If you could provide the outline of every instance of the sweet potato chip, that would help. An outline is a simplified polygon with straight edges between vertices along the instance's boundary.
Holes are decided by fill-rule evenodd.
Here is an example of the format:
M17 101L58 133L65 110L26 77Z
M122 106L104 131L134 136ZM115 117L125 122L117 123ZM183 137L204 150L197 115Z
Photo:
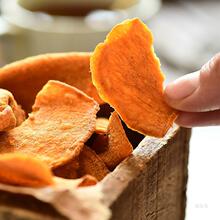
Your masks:
M80 187L96 185L98 182L98 180L94 177L90 175L85 175L80 178L68 179L57 177L58 176L53 177L55 187L59 188L63 188L72 190L77 188Z
M100 154L106 151L107 151L109 146L108 147L109 142L108 144L109 138L108 139L108 134L107 131L105 135L104 133L102 134L95 134L93 138L94 139L91 145L90 145L93 150L98 154Z
M91 58L91 63L92 79L102 99L113 107L119 114L125 123L132 129L146 135L150 135L158 137L163 137L169 128L170 128L177 116L176 111L171 108L164 102L163 93L163 86L164 76L160 69L160 63L154 52L152 44L153 42L153 38L149 29L138 19L133 19L131 20L127 20L113 28L113 29L108 35L104 43L99 44L96 48Z
M76 158L63 166L58 168L54 169L54 174L57 176L62 177L68 179L74 179L88 175L91 175L98 180L100 180L104 178L108 173L109 172L106 166L103 162L94 151L86 146L84 146L84 147L80 154L78 158ZM85 183L82 183L82 185L86 185L87 183L89 186L90 179L89 177L89 179L85 179ZM94 181L94 178L93 181L91 178L91 185Z
M116 112L113 112L111 116L110 115L108 130L107 132L107 136L102 135L98 135L94 141L92 147L97 153L98 155L104 162L110 170L114 169L118 164L132 153L133 149L133 148L126 136L125 132L123 128L119 117Z
M82 92L75 88L63 83L56 81L49 81L38 94L32 112L27 120L23 122L20 126L0 135L0 153L13 152L19 152L34 156L47 163L50 168L54 168L66 163L78 156L84 144L91 135L95 129L96 114L99 108L97 103Z
M21 108L16 102L14 99L13 95L8 91L3 89L0 89L0 131L6 131L11 129L19 125L24 121L25 117L25 113Z
M78 178L78 174L77 172L79 168L79 159L77 158L75 158L66 164L62 166L58 167L53 170L54 175L67 179L74 179Z
M108 119L104 118L97 118L96 121L96 127L95 132L99 134L107 133L107 131L109 123Z
M96 154L95 152L91 150L87 147L85 147L85 149L80 153L79 157L75 158L66 164L60 167L54 168L53 172L56 176L61 177L67 179L76 179L85 175L89 174L93 175L97 178L101 179L105 176L108 171L105 165ZM92 160L93 162L95 164L92 164ZM97 173L100 171L100 174Z
M80 166L79 171L78 171L80 176L82 176L88 174L93 176L99 181L103 179L109 172L109 171L104 163L99 157L93 150L86 146L84 146L84 147L81 153L80 152L79 160Z
M42 187L53 184L53 177L49 167L41 161L26 155L15 153L10 153L8 154L4 154L0 155L0 182L3 183L11 185L15 185L31 187Z
M99 97L95 87L93 85L91 80L91 76L89 68L90 57L90 53L57 53L51 54L40 55L12 63L0 69L0 87L8 90L12 92L15 97L17 101L26 111L30 112L36 95L44 85L50 80L58 80L64 82L77 88L83 91L88 95L96 99L98 102L103 103L103 102Z
M97 180L96 178L90 175L86 175L81 178L83 180L79 183L78 187L84 187L89 186L96 185L98 181Z

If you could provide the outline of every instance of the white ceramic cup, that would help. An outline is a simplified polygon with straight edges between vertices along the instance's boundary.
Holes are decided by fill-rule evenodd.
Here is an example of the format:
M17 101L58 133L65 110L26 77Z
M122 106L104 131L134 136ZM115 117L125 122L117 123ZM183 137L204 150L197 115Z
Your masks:
M40 12L35 12L30 9L38 4L42 7L45 4L52 4L61 2L69 5L70 0L1 0L2 17L0 23L0 44L2 53L6 63L29 56L45 53L56 52L79 51L92 51L98 43L102 41L113 25L127 18L138 17L145 21L157 11L160 5L160 0L140 0L134 3L134 0L130 7L121 9L101 10L94 11L83 17L71 16L54 16ZM90 1L90 4L97 4L105 2L106 6L117 5L117 0L75 0L75 4L86 4Z

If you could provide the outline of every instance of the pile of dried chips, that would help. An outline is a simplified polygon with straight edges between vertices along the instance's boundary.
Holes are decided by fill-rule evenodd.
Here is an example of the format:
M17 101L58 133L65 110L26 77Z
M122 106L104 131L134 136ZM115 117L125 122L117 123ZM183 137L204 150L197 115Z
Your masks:
M25 113L17 103L14 99L12 94L8 91L3 89L0 89L0 132L9 130L19 125L24 121L25 117Z
M0 69L0 87L9 90L13 94L16 100L22 107L26 112L31 112L34 101L37 94L48 81L49 80L56 80L61 81L77 88L83 91L88 95L92 97L99 103L103 103L91 81L90 66L90 61L91 53L59 53L57 54L46 54L28 58L13 63L5 66L4 68Z
M77 179L76 186L88 186L93 185L100 181L120 163L132 153L133 148L126 135L120 117L130 128L146 135L162 137L172 125L177 115L175 111L166 105L163 99L163 82L164 78L160 70L159 62L153 51L152 44L152 35L145 25L137 19L133 19L124 22L116 26L107 37L105 42L97 46L93 54L85 53L69 53L41 55L16 62L3 67L0 71L0 95L0 183L20 186L35 187L52 186L64 182L55 176L66 179ZM111 105L107 112L103 111L106 102ZM23 109L29 114L26 119ZM91 73L90 70L90 56L91 58Z
M79 186L93 185L102 179L124 159L132 153L132 147L126 136L116 112L114 114L118 121L114 123L111 118L97 118L96 114L99 110L99 103L90 97L81 90L59 81L49 80L37 94L31 112L25 120L25 114L21 107L19 106L10 92L4 89L0 90L1 119L0 150L0 182L7 184L20 186L39 187L57 184L54 180L54 176L70 179L83 179ZM102 153L94 149L103 147L97 141L103 136L106 137L102 143L107 147ZM7 72L10 65L15 69L17 63L18 67L17 75L22 62L25 70L26 60L6 66ZM85 54L76 55L78 59L89 59ZM88 85L91 84L91 77L88 71L87 78ZM122 142L117 147L118 137ZM82 73L78 72L74 74L80 75ZM37 70L41 67L34 66ZM95 87L91 87L95 92L96 92ZM47 55L46 56L53 57L53 55ZM27 91L27 95L32 93ZM23 103L22 107L27 105ZM36 61L32 58L33 63ZM124 140L126 145L123 146ZM66 54L67 58L70 55ZM40 58L36 57L37 61Z

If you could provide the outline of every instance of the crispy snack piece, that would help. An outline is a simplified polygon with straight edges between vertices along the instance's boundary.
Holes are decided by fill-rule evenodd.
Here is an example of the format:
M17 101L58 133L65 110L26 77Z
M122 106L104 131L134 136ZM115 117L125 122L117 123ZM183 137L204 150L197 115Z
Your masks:
M79 159L80 167L78 172L80 176L84 176L84 175L88 174L94 177L99 181L103 179L109 172L109 171L104 163L99 157L93 150L86 146L85 145L81 153L80 154Z
M105 118L97 118L96 121L96 127L95 131L97 134L101 134L105 133L103 134L107 133L108 126L109 124L109 120Z
M40 55L32 57L19 61L12 63L0 69L0 87L8 90L12 92L15 98L22 106L27 112L31 112L31 108L34 102L35 97L42 87L50 80L58 80L64 82L77 88L81 90L91 97L95 98L98 102L103 103L103 102L99 97L95 87L93 85L91 80L91 76L89 68L90 57L90 53L57 53L51 54Z
M77 158L79 157L75 158L66 164L62 166L58 167L53 170L54 175L67 179L74 179L78 178L78 174L77 172L79 168L79 158Z
M161 72L159 60L156 56L152 47L153 39L151 32L139 19L136 18L131 20L127 20L113 28L113 29L108 35L104 43L99 44L96 48L91 58L91 63L92 79L102 99L113 107L119 114L123 120L130 128L139 132L145 135L150 135L158 137L163 137L172 125L177 116L177 112L171 108L164 102L163 93L163 86L164 76L162 72Z
M109 143L108 131L104 134L105 133L99 134L95 134L93 138L94 139L91 145L90 145L91 147L98 155L108 150L109 146L107 145L109 145L108 141Z
M109 171L104 163L94 151L86 146L84 146L78 158L76 158L63 166L57 168L53 171L55 175L63 178L70 179L74 179L88 175L90 175L100 181L102 179L107 175ZM89 184L90 180L90 178L86 178L84 183L82 183L82 185ZM91 180L92 184L95 180Z
M98 180L94 177L90 175L86 175L80 178L83 180L79 183L78 187L83 187L95 185L98 183Z
M46 164L39 160L35 158L31 157L27 155L16 153L7 153L9 154L4 154L0 155L0 182L3 183L11 185L25 186L30 187L42 187L50 185L53 185L53 177L49 167Z
M50 168L54 168L66 163L78 156L84 144L91 135L95 129L96 114L99 108L97 103L92 99L77 89L66 84L56 81L49 81L38 94L33 108L33 112L30 114L28 119L19 126L0 136L0 153L13 152L19 152L31 155L38 158L47 163Z
M56 187L68 189L72 190L78 187L90 186L95 185L98 183L98 180L94 177L90 175L85 175L80 178L68 179L66 179L54 176L53 179L56 186Z
M109 120L109 124L108 128L107 135L98 135L96 139L94 140L92 148L93 149L98 153L98 155L104 162L110 170L114 169L118 164L132 153L133 149L133 148L128 139L123 128L119 117L117 113L113 112ZM104 149L104 151L102 150L100 149Z
M12 94L8 91L3 89L0 89L0 131L6 131L11 129L21 124L25 119L25 113L17 103L14 98Z

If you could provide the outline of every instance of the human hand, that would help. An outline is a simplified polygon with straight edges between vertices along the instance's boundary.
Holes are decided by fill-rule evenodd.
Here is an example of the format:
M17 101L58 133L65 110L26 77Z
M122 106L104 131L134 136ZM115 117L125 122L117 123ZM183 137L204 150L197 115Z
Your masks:
M204 126L213 125L220 125L220 53L213 57L210 61L203 66L200 71L188 74L181 77L168 85L165 89L165 99L168 104L174 108L180 110L180 114L176 121L176 123L184 127Z

